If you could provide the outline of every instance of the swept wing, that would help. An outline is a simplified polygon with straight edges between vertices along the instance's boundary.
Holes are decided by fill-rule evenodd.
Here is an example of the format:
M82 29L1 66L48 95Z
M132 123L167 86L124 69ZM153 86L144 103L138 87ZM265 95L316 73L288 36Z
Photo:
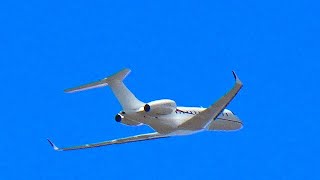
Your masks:
M232 89L228 92L216 102L210 106L210 107L196 115L184 123L179 126L179 129L192 130L197 130L205 128L211 121L217 118L217 117L226 107L232 100L240 90L241 89L243 85L242 83L234 71L232 71L236 82Z
M138 135L134 136L127 137L113 140L100 142L91 144L87 144L75 146L60 148L58 147L54 144L48 139L47 139L51 146L57 151L66 151L83 149L100 147L105 146L117 144L131 143L133 142L150 140L155 139L164 138L169 136L162 135L156 132L155 133L151 133Z

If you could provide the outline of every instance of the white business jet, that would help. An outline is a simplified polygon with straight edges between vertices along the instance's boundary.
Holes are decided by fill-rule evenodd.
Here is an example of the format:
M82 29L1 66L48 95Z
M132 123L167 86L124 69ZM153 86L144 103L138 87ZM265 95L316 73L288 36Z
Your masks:
M176 105L175 101L167 99L158 100L147 103L145 103L137 99L133 93L127 88L123 82L125 78L131 71L128 69L124 69L109 77L98 81L73 88L65 90L65 92L70 93L100 87L109 86L120 103L123 110L115 116L115 120L120 123L131 126L147 125L156 131L155 132L107 141L97 143L61 148L60 148L55 145L48 139L51 146L57 151L65 151L83 149L92 148L110 145L149 140L163 138L180 135L188 135L202 131L209 130L209 131L218 130L222 130L226 131L231 130L237 130L242 128L242 123L238 117L234 113L229 110L225 109L226 107L236 95L242 87L242 83L234 71L235 84L232 89L223 96L216 102L207 108L197 107L181 107Z

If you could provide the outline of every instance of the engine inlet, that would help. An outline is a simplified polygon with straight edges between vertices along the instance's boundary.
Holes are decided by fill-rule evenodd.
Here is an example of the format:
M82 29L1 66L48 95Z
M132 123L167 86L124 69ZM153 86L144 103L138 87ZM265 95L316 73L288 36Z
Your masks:
M117 114L115 117L116 122L121 122L122 118L121 115Z
M144 107L144 111L147 112L149 112L151 109L150 105L146 104Z

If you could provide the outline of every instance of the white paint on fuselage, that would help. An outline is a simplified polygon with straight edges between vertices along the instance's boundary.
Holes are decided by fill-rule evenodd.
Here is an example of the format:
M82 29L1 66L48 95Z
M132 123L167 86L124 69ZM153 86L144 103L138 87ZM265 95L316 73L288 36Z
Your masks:
M173 112L167 115L152 116L148 113L143 111L135 112L137 111L127 112L123 115L127 118L134 121L142 123L149 126L159 133L165 134L184 135L193 134L206 129L206 126L201 129L194 131L182 130L178 128L179 126L180 125L187 121L194 116L205 110L205 108L199 107L177 107L176 111ZM225 117L226 118L231 116L234 114L229 110L225 109L219 117L221 118ZM230 125L228 125L233 123L229 121L225 121L226 126L225 124L226 130L227 130ZM236 116L233 116L237 118L232 119L236 122L237 121L241 122L240 121ZM219 119L220 124L224 122L223 120ZM215 129L211 129L209 130L213 130Z

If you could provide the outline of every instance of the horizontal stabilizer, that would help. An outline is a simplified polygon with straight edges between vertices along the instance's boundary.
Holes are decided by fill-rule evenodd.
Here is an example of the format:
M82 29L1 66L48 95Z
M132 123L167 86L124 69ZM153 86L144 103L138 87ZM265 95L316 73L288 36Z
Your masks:
M70 93L87 90L90 89L102 87L106 86L114 81L121 81L132 71L129 69L123 69L117 73L107 78L105 78L101 80L94 82L82 85L77 87L67 89L63 92Z
M102 80L98 81L95 82L91 83L90 83L83 85L73 88L72 88L67 89L63 92L70 93L81 91L87 90L95 88L107 86L108 84L107 85L106 81Z

